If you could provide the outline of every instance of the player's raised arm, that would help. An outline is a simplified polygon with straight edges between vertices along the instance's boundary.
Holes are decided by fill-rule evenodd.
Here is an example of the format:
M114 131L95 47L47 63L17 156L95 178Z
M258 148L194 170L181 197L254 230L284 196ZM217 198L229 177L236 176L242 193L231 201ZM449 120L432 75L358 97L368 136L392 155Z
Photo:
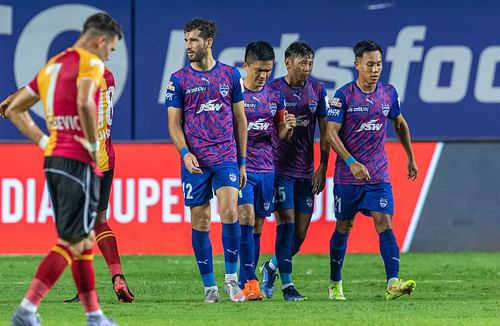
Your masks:
M327 142L333 149L344 161L349 167L352 174L359 180L369 180L370 176L369 172L366 167L355 159L349 152L345 147L338 134L343 124L336 122L328 121L326 130L327 138Z
M37 144L43 149L45 148L48 143L48 138L35 123L28 112L29 108L38 102L39 98L34 94L27 91L26 88L22 88L11 96L13 97L12 101L5 110L6 116L23 134Z
M400 114L393 119L393 123L395 131L400 141L403 146L408 158L408 178L415 180L418 174L418 168L415 159L411 143L411 139L410 132L408 124L406 120L403 116L403 114Z
M238 164L240 167L240 189L244 187L247 181L245 164L247 149L247 139L248 133L247 128L248 124L244 109L244 101L240 101L232 104L233 107L234 121L238 158Z

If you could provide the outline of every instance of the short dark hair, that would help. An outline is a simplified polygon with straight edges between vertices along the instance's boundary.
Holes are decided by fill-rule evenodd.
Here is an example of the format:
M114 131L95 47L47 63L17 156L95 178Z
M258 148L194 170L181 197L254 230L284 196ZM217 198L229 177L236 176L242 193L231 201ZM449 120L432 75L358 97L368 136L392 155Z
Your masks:
M267 61L272 60L274 63L275 57L274 50L272 46L268 43L264 41L257 41L249 43L246 47L245 54L245 63L250 64L254 63L259 60L263 61Z
M122 38L122 28L108 13L100 12L95 14L88 17L83 26L82 34L86 34L95 35L105 34L108 36L113 37L117 36L120 41Z
M364 40L359 42L354 46L353 51L356 58L362 57L365 52L379 51L382 55L384 53L383 52L379 44L371 40Z
M285 59L289 57L295 57L293 58L312 56L313 59L314 57L314 51L311 47L311 46L306 43L302 41L296 41L292 43L291 43L285 51Z
M202 38L206 40L206 39L210 38L214 39L217 31L216 30L216 26L214 22L198 18L196 18L191 21L186 23L184 28L184 32L187 33L192 31L196 29L200 31L200 35Z

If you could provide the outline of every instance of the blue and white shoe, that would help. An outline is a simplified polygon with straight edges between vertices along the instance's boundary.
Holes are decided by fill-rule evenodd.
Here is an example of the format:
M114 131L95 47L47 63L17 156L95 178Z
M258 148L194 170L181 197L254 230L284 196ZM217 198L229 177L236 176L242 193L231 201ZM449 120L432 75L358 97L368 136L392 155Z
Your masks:
M297 291L293 285L291 285L283 289L283 296L285 301L300 301L307 300L307 297L306 297L302 295Z
M99 315L97 316L93 315L87 317L87 326L119 326L113 320L106 318L107 317L103 315Z
M259 271L262 276L261 290L264 295L269 299L272 299L274 292L274 283L278 275L277 271L272 269L269 265L269 261L268 261L263 264L260 266Z
M38 314L30 311L22 307L18 307L18 308L14 313L11 318L11 325L14 326L40 326L41 324Z

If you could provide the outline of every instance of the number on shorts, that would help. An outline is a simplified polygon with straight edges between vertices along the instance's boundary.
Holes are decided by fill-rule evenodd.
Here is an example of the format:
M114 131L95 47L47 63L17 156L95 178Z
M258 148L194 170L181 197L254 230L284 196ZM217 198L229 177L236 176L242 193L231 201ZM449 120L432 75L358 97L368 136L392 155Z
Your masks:
M335 212L340 213L341 213L341 197L337 196L335 196L334 201L334 206Z
M189 199L189 200L193 199L192 193L191 195L193 189L192 184L188 183L182 183L184 195L185 199Z
M278 187L274 189L274 195L273 193L274 200L280 203L281 203L285 202L286 198L286 192L284 191L284 187Z

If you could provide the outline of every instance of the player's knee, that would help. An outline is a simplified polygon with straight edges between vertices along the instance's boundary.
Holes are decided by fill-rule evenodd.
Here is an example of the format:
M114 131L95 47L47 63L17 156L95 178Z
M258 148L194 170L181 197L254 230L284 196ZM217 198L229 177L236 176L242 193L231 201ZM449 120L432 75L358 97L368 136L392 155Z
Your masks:
M192 226L195 230L202 231L206 232L210 230L210 214L204 211L200 212L195 213L197 214L192 214L191 218L192 222Z
M233 205L228 205L225 207L220 209L220 213L221 219L223 223L235 223L238 219L238 213L237 209L238 208Z
M262 233L263 223L264 225L265 218L257 218L255 219L254 228L254 233Z
M96 223L95 224L96 226L105 223L107 221L106 216L107 211L106 210L98 212L96 219Z
M346 235L350 233L353 226L353 220L337 220L336 225L336 231Z
M251 205L242 205L238 207L238 213L241 226L242 225L254 225L254 221L255 219L252 207Z

